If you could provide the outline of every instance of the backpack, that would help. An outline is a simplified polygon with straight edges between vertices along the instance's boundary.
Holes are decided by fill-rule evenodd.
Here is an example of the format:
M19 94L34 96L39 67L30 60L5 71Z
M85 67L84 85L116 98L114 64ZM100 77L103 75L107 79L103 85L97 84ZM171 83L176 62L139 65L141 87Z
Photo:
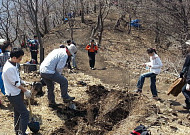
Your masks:
M151 134L144 125L140 125L138 126L132 131L130 135L151 135Z

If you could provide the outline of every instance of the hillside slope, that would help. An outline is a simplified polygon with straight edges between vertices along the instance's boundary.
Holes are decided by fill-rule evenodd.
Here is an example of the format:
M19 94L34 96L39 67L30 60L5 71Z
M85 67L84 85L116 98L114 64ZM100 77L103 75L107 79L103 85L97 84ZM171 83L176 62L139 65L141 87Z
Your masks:
M176 77L173 75L176 67L171 65L174 63L180 66L181 62L181 57L175 58L179 54L179 50L172 51L176 48L171 48L168 52L159 48L158 53L160 55L164 65L163 69L164 71L157 77L157 86L159 93L160 101L156 101L151 98L151 94L149 86L149 80L146 80L143 90L143 95L138 95L131 92L134 90L138 77L142 73L147 71L138 65L149 60L146 51L147 48L156 46L153 41L153 34L148 30L133 30L130 35L124 32L120 32L112 29L114 21L107 19L105 23L105 30L103 36L103 43L96 56L96 70L90 70L88 63L88 58L86 50L84 48L89 41L89 37L91 28L89 23L85 24L81 24L77 19L74 32L74 39L79 50L77 54L77 62L78 70L75 70L74 73L68 73L66 68L63 73L69 82L69 93L76 98L75 102L77 106L77 110L70 110L63 105L61 100L59 87L56 83L55 88L56 102L61 104L60 106L54 110L48 107L47 96L47 88L43 86L44 96L40 97L35 97L36 104L32 106L36 119L41 123L41 129L38 135L91 135L125 135L130 133L137 125L142 124L146 125L149 128L153 135L169 135L173 134L182 135L190 133L189 123L190 117L189 112L183 109L180 105L184 102L184 98L181 93L176 99L176 97L165 95L170 84ZM46 56L53 48L58 48L60 44L68 39L70 34L67 23L53 30L44 39L44 45ZM13 135L13 117L12 109L8 102L4 102L0 110L0 135ZM39 72L29 73L29 74L21 72L22 78L28 81L36 81L40 79ZM85 18L90 22L96 22L91 16ZM87 86L80 85L79 81L86 82ZM26 56L30 56L28 51L26 51ZM27 58L27 57L24 58L23 63ZM175 60L179 58L179 62Z

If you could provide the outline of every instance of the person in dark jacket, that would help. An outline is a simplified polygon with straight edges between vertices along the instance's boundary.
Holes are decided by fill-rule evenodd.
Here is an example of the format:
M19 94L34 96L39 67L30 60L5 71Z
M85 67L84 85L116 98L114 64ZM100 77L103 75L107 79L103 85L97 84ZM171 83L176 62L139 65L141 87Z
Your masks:
M38 64L37 56L38 52L39 44L37 36L35 35L33 40L30 40L29 48L30 48L31 55L31 59L33 59L37 62L35 63Z
M182 92L186 99L185 100L185 105L183 105L183 108L188 109L190 109L190 47L189 49L188 53L189 52L186 57L185 62L183 66L182 71L180 73L180 78L184 78L182 77L186 78L186 83L182 89Z

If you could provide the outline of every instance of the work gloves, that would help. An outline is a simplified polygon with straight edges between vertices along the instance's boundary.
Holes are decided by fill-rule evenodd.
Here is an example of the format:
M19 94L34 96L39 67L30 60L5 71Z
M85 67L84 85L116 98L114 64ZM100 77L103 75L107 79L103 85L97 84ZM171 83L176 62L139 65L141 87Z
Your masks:
M27 99L31 98L31 91L30 90L26 90L24 93L24 94Z
M31 83L21 80L22 81L20 81L22 85L27 86L31 84Z
M22 80L19 82L23 85L26 85L26 82Z

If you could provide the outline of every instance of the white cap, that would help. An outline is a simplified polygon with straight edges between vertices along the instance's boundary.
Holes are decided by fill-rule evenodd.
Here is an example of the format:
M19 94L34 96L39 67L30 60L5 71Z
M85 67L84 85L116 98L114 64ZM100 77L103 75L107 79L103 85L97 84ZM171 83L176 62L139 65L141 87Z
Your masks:
M190 45L190 40L187 40L185 43L188 45Z
M0 39L0 45L4 45L3 44L5 41L5 39Z
M72 45L67 46L68 49L72 56L73 55L77 52L77 49L75 45L74 44L70 44Z

